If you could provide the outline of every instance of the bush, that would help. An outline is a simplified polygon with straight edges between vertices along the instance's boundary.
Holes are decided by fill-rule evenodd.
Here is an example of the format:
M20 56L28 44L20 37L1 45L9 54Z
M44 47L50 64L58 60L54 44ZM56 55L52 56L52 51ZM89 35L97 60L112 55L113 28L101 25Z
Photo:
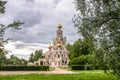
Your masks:
M0 71L45 71L49 70L49 66L0 66Z
M92 67L89 65L90 66L86 65L88 66L84 65L72 65L71 68L73 70L92 70Z
M93 66L91 65L85 65L85 70L93 70Z
M73 70L85 70L85 65L72 65L71 68Z
M85 65L87 63L88 64L92 64L94 61L94 56L90 54L88 55L82 55L78 57L74 58L69 61L69 65Z

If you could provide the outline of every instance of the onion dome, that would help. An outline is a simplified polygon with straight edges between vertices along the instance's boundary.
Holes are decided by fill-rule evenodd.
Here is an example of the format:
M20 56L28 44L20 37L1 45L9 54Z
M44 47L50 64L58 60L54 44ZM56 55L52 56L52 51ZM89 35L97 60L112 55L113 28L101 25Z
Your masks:
M57 47L60 47L63 46L59 43L58 42Z
M62 25L60 24L59 23L57 27L60 29L62 28Z
M50 45L47 47L50 49L52 49L52 46Z

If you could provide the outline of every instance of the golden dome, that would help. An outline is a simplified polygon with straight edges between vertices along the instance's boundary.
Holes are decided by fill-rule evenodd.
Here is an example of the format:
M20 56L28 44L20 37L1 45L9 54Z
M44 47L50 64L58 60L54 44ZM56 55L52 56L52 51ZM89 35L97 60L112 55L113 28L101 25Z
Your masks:
M62 45L58 43L57 46L57 47L61 47Z
M59 29L63 27L62 26L61 24L58 24L58 27Z
M52 49L52 46L50 45L47 47L50 49Z

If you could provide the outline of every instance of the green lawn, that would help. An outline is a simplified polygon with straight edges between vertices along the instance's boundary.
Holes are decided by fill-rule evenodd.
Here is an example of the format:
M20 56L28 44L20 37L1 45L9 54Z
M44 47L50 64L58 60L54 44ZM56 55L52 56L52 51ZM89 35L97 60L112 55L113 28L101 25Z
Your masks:
M0 80L117 80L119 79L115 78L115 76L109 74L108 76L108 74L104 74L104 73L100 71L101 72L97 71L90 72L88 71L83 71L78 74L35 74L21 75L5 75L7 76L0 75Z

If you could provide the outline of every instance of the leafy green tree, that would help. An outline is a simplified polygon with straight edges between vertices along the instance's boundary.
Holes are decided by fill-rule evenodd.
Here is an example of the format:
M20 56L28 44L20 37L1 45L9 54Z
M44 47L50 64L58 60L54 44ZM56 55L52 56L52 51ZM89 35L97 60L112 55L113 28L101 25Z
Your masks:
M101 63L100 66L106 66L105 62L106 64L107 62L107 69L112 69L114 74L120 77L120 67L119 69L120 63L120 23L120 0L75 0L76 8L79 13L79 15L74 17L73 21L75 25L78 29L78 31L82 36L83 38L88 39L91 41L93 41L96 47L96 56L97 62Z
M68 43L66 46L66 48L69 52L70 51L72 50L72 44Z
M44 56L42 50L36 50L35 52L30 54L29 62L33 62L38 60L40 58L44 58Z
M5 64L7 59L5 55L7 55L4 53L7 53L3 51L5 50L1 49L0 50L0 66L4 65Z
M8 60L7 58L7 65L26 65L27 64L27 60L23 59L19 59L19 58L13 55L12 54Z
M84 55L93 54L91 53L93 49L94 51L94 47L93 43L92 43L89 41L85 39L77 39L79 40L75 41L71 48L71 50L67 50L70 52L69 56L70 54L70 59L74 58L75 57L79 57L80 55Z
M69 65L91 65L94 60L92 59L94 59L94 55L89 54L87 55L80 55L79 57L75 58L74 57L71 61L70 59Z
M20 29L20 27L19 26L23 24L25 24L19 21L14 21L14 22L8 25L6 25L0 24L0 65L1 65L5 64L6 60L6 56L4 55L6 55L6 51L4 49L4 45L8 40L9 39L4 39L4 35L6 30L10 28ZM1 15L5 13L5 5L7 2L6 1L2 1L0 0L0 13Z
M29 60L23 59L21 59L22 63L21 65L27 65L28 61Z
M32 52L30 55L29 62L34 62L34 54Z
M88 42L86 39L81 40L83 39L78 39L78 40L74 42L75 43L71 46L71 50L68 49L69 53L69 59L70 57L69 65L81 65L92 64L93 60L92 62L94 55L92 53L91 48L93 51L94 47L93 43Z

